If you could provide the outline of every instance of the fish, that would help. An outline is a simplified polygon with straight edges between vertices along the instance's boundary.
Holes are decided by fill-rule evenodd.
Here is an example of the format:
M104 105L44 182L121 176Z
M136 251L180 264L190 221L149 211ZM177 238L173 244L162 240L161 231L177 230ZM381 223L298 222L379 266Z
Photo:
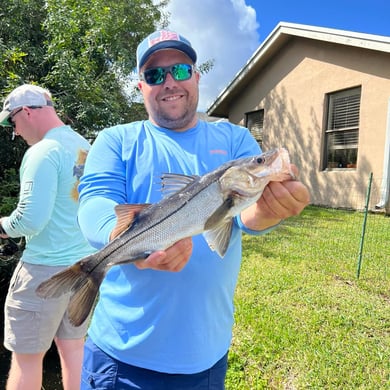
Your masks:
M111 267L147 258L154 251L165 250L181 239L202 234L211 249L223 258L228 248L233 224L233 218L260 198L266 185L271 181L282 181L296 179L290 168L290 157L286 148L276 148L252 157L244 157L226 162L212 171L201 176L167 173L160 176L163 196L159 202L152 204L119 204L115 206L117 223L111 234L111 240L100 250L85 257L41 283L36 290L37 295L43 298L57 297L70 292L70 301L68 309L69 320L75 326L80 326L89 316L97 298L100 286L106 274Z

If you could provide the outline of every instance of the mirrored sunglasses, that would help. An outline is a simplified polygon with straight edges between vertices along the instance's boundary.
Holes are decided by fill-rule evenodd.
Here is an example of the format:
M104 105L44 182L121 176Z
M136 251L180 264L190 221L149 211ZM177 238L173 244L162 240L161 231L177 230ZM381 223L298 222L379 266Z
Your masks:
M179 81L184 81L190 79L192 75L194 66L189 64L179 63L180 64L175 64L171 66L165 67L159 67L151 68L146 70L141 74L141 78L149 85L161 85L165 81L167 73L170 73L174 80Z

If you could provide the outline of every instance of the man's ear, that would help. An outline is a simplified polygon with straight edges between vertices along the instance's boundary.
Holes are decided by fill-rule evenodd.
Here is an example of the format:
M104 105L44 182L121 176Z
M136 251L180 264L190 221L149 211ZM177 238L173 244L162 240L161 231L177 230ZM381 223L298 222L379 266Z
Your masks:
M195 74L197 83L199 83L200 79L200 75L201 76L199 71L196 71Z

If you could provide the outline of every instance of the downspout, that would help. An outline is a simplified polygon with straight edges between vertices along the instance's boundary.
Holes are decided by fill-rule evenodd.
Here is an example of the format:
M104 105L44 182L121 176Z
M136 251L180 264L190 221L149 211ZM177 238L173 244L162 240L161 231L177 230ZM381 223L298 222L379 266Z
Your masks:
M386 131L385 144L383 166L383 175L381 187L381 196L380 201L375 207L379 209L385 208L386 214L390 216L390 98L388 103L387 120Z

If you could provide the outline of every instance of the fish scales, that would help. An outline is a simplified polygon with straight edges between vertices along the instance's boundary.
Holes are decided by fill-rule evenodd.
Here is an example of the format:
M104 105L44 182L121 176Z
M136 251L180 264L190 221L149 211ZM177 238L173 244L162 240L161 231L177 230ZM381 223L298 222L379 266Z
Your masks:
M132 238L132 245L130 249L130 254L127 250L123 257L128 257L143 258L143 254L147 252L165 249L178 241L172 233L177 231L179 227L182 238L201 233L204 229L204 223L208 216L218 207L222 205L223 200L218 191L218 183L215 182L206 188L191 196L190 200L184 200L176 195L166 199L161 208L161 215L159 220L155 222L153 226L147 229L142 229L139 235L136 228L134 234L137 238ZM140 226L145 219L139 221ZM168 210L170 210L170 214L166 215ZM145 235L149 236L147 241ZM145 216L146 221L149 216ZM180 225L177 221L180 220Z
M178 241L177 236L171 233L180 230L181 239L201 233L204 229L204 223L208 216L218 207L222 205L223 199L218 188L218 182L214 182L194 194L189 193L190 197L182 194L176 194L151 207L138 217L131 229L124 233L124 238L127 242L131 242L131 247L127 247L122 241L121 245L109 246L103 248L100 255L102 259L109 261L110 256L116 256L117 263L134 261L145 257L154 251L165 249Z

